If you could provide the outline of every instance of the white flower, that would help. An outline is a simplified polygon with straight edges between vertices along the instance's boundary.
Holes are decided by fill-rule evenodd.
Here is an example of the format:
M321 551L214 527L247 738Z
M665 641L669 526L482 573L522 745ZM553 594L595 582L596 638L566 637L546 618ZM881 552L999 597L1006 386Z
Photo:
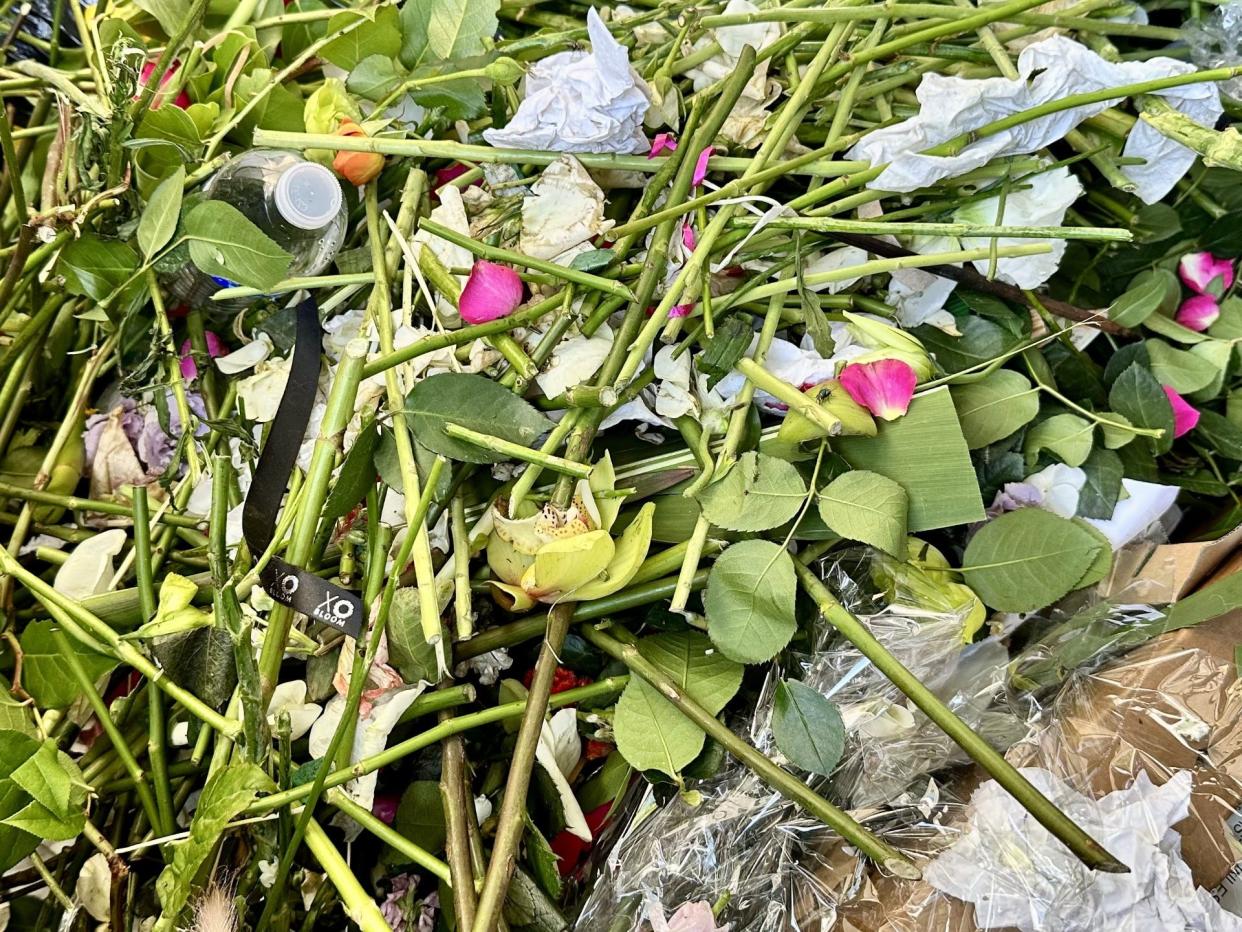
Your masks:
M260 860L258 863L260 884L266 889L270 889L276 880L278 861L274 860Z
M84 599L108 590L114 572L113 559L125 546L128 537L124 530L118 528L103 531L77 544L67 559L58 569L53 582L53 588L58 592L74 600Z
M567 264L573 258L563 259L564 254L612 228L615 222L604 218L606 200L603 192L576 158L571 155L563 155L544 170L539 180L531 188L531 196L522 199L522 223L518 249L527 256Z
M603 325L589 338L579 334L560 341L543 370L534 380L546 398L556 398L568 390L582 384L595 375L612 347L613 333L607 325ZM541 334L531 332L536 341Z
M297 740L307 733L323 710L320 705L306 702L307 685L304 680L293 680L278 684L273 691L267 712L268 726L274 730L277 726L282 711L289 714L292 740Z
M1113 63L1069 38L1056 36L1023 49L1017 63L1019 78L968 79L934 74L925 75L916 92L921 108L917 116L871 133L851 149L848 157L888 166L869 186L878 190L905 193L982 166L996 158L1035 152L1060 139L1085 119L1118 103L1115 99L1055 112L970 143L956 155L947 157L921 154L927 149L1002 118L1068 96L1193 71L1194 65L1161 56L1140 62ZM1144 158L1145 164L1123 166L1121 171L1138 186L1136 194L1148 204L1161 200L1194 163L1195 152L1163 135L1141 120L1130 131L1122 156ZM1197 83L1154 92L1200 124L1213 127L1223 111L1215 84Z
M803 271L804 276L808 276L835 271L864 263L869 259L866 250L852 246L845 246L819 255L804 264ZM808 290L815 292L827 291L831 295L845 290L858 282L858 277L815 285L808 285Z
M269 336L261 331L256 339L225 355L215 357L213 361L219 371L227 375L234 375L253 368L268 358L272 351L273 345Z
M259 423L269 422L275 418L277 410L290 374L292 355L274 360L264 360L256 365L254 374L237 382L237 395L245 416L250 420Z
M525 96L513 118L504 128L485 130L484 137L492 146L537 149L564 152L635 153L643 151L649 146L641 126L649 104L644 82L630 67L626 48L615 41L593 7L587 14L587 27L593 50L589 53L577 50L556 53L535 63L525 79Z
M479 824L483 824L491 815L493 811L493 806L489 798L485 795L476 796L474 801L475 807L476 820Z
M726 78L736 70L740 56L747 45L758 51L773 43L782 33L778 22L760 22L719 27L696 40L692 48L696 53L715 43L722 50L686 73L692 78L694 90L698 92ZM767 77L769 58L758 62L722 128L721 135L733 143L747 147L757 145L762 137L765 123L769 115L765 108L778 95L769 86ZM726 15L737 15L758 12L758 7L746 0L730 0L722 12Z
M1080 493L1086 482L1086 474L1082 469L1061 463L1055 463L1028 477L1025 482L1036 489L1041 495L1040 507L1062 517L1071 518L1076 514L1078 508Z
M581 740L577 730L577 712L570 707L559 711L543 724L536 750L536 759L547 773L555 787L560 798L567 831L584 841L592 841L592 835L580 806L566 778L577 765L581 757Z

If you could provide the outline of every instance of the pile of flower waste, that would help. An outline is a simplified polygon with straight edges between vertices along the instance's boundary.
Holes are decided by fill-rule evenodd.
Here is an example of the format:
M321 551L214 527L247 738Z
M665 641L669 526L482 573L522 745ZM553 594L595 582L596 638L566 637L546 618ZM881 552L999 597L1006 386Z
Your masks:
M1166 632L1210 622L1242 604L1242 574L1187 596L1242 537L1242 3L1237 0L643 0L595 5L577 0L0 0L0 930L720 932L839 928L837 910L863 884L922 879L989 928L979 877L1032 876L969 833L942 852L912 842L911 824L933 824L952 771L975 773L977 824L1003 822L1072 875L1074 893L1118 926L1229 929L1242 922L1186 871L1177 843L1191 778L1141 780L1106 797L1005 757L1061 684ZM747 849L724 846L677 879L622 892L649 819L673 866L689 820L726 825L742 799L767 799L779 839L785 879L745 887ZM812 846L857 881L767 921ZM1171 549L1196 565L1184 585L1154 586L1151 575ZM1026 913L1019 882L997 927ZM1054 916L1021 928L1069 929Z

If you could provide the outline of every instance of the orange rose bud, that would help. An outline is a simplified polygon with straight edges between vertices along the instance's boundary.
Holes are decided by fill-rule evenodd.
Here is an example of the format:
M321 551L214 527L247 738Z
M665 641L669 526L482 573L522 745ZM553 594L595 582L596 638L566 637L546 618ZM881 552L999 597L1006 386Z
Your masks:
M365 185L377 177L384 167L384 156L379 153L341 150L337 153L333 161L333 168L338 175L354 185ZM346 121L338 128L336 135L351 137L366 137L366 132L353 121Z

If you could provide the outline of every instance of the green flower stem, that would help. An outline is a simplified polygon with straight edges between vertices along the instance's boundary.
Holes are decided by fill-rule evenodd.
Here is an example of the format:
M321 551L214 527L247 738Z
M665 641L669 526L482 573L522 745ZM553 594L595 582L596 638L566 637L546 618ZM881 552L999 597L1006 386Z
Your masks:
M1116 421L1080 406L1053 388L1040 382L1036 381L1036 389L1045 392L1073 411L1099 425L1117 430L1131 433L1137 436L1159 438L1164 435L1164 430L1159 428L1140 428L1128 423Z
M406 157L445 159L473 163L548 166L565 155L557 151L504 148L427 139L403 139L383 137L354 137L255 129L255 145L299 150L314 149L369 152ZM662 156L648 159L646 155L576 153L572 156L588 169L632 171L647 174L658 173L671 156ZM836 177L867 169L867 162L825 158L822 153L813 159L800 159L784 173L824 177ZM744 172L753 166L753 158L714 156L709 161L709 169L725 173Z
M580 479L588 478L591 473L592 466L575 462L469 429L456 424L448 423L442 428L448 436L467 442L474 446L508 457L535 464L558 473Z
M543 457L553 457L552 451L558 449L578 424L581 414L581 410L571 409L556 424L545 439L537 453ZM509 494L510 514L521 503L530 492L542 474L542 465L533 461L530 466L519 475Z
M412 542L412 554L417 584L420 623L425 641L434 648L438 666L444 673L446 658L429 536L425 523L425 512L417 516L418 501L421 497L420 480L407 420L404 415L406 387L395 369L387 368L384 373L387 406L393 417L393 434L403 478L408 537ZM390 280L402 255L399 236L387 242L379 218L377 185L373 182L366 187L366 210L373 265L377 278L368 307L368 316L374 323L379 334L381 351L387 356L394 353L395 336L392 322ZM404 235L413 225L426 177L422 171L411 171L402 195L397 228ZM425 485L427 491L434 490L437 478L429 476Z
M420 750L435 745L451 735L463 733L469 730L522 716L527 705L527 700L520 700L447 720L426 731L400 742L373 756L327 775L325 785L329 788L338 786L392 764ZM605 678L587 686L565 691L550 697L547 707L554 709L590 700L602 699L617 694L629 679L625 676ZM259 815L299 802L310 794L311 786L302 785L261 797L246 808L245 815Z
M453 904L457 928L468 929L473 927L477 908L476 877L471 856L470 825L474 820L474 800L469 781L464 741L461 735L454 735L443 741L440 789L446 832L446 853L450 877L448 882L453 891ZM452 717L450 712L444 712L440 721L449 721Z
M631 588L659 579L678 571L689 548L689 541L681 541L644 560L630 583ZM708 540L701 549L701 556L712 556L724 549L724 544L719 541Z
M676 682L639 653L636 646L620 642L602 631L601 627L589 626L582 630L583 637L611 657L625 664L630 671L646 680L691 721L745 765L769 786L831 828L870 859L900 877L918 878L918 868L903 855L856 822L851 816L811 790L804 781L775 764L686 694Z
M737 371L743 375L758 389L766 392L789 406L790 411L800 414L830 432L839 427L839 423L826 413L797 387L790 384L769 372L751 358L743 357L736 366Z
M549 261L536 259L515 251L487 245L431 220L423 219L419 229L453 243L486 260L508 263L546 273L559 279L629 300L633 300L633 294L626 286L613 280L557 264Z
M51 872L41 856L37 853L32 853L30 857L31 863L37 873L62 908L70 912L76 909L74 901L65 893L57 879Z
M925 150L922 154L936 156L955 156L972 143L1050 114L1083 106L1152 93L1161 90L1190 84L1225 81L1242 73L1242 65L1175 75L1072 95L1039 105L990 123Z
M282 294L303 290L310 290L355 285L370 285L376 280L373 272L368 272L296 277L283 280L271 288L261 289L238 286L222 288L212 295L211 301L226 301L238 298Z
M161 835L171 834L175 823L165 749L167 741L166 721L162 696L158 689L146 689L148 711L148 757L150 761L158 816L158 821L153 824ZM154 616L157 606L151 561L150 521L146 486L137 486L132 489L134 508L134 548L137 583L143 622L149 621Z
M470 584L470 565L471 550L465 514L465 502L460 492L452 497L451 508L450 527L453 551L454 601L455 635L458 640L468 640L474 634L474 614Z
M501 333L505 333L532 323L561 306L561 298L559 294L516 311L507 317L480 324L434 334L420 339L402 348L383 353L364 367L363 376L368 378L423 355L452 346L458 346Z
M122 733L112 718L111 714L82 663L75 649L61 630L53 630L53 639L72 676L76 680L81 693L86 698L128 775L132 779L143 810L152 825L157 827L162 825L157 804L144 774Z
M22 584L35 596L63 627L77 639L93 647L101 642L122 662L132 667L158 686L187 711L218 732L231 738L239 734L241 730L240 722L220 715L191 693L169 680L162 671L127 641L123 641L108 625L73 601L66 598L37 576L27 570L4 551L0 549L0 568Z
M347 916L358 925L361 932L392 932L390 927L374 901L366 892L349 866L323 829L314 819L310 819L306 833L306 844L339 894Z
M179 53L184 42L197 28L201 22L206 11L208 0L196 0L179 22L176 33L170 36L154 66L150 78L142 88L136 100L132 102L129 111L129 121L135 127L139 126L150 108L156 94L161 88L161 80ZM119 133L115 135L118 148L123 139Z
M956 237L1056 239L1128 242L1134 237L1131 231L1116 227L1034 226L983 225L967 223L911 223L838 219L826 217L780 217L765 222L765 228L903 236L952 236ZM734 220L731 225L738 227L754 227L759 218L741 217Z
M310 557L316 531L345 429L354 412L354 404L366 354L366 343L352 340L343 353L330 390L318 437L314 446L302 496L285 559L293 565L304 565ZM265 708L278 681L279 668L285 649L295 612L287 606L279 603L272 610L263 640L259 662L262 704Z
M418 697L400 717L399 722L405 723L426 715L470 704L477 699L476 687L469 683L444 687Z
M181 370L178 348L174 340L171 326L164 304L161 287L152 268L147 268L147 284L154 309L158 335L164 347L169 383L174 396L182 430L193 437L197 420L189 408L188 396ZM199 461L197 445L194 441L185 445L190 482L195 485L201 475L202 467Z
M858 619L843 607L813 571L799 561L795 561L795 567L804 590L815 602L823 616L888 679L1042 824L1090 868L1112 873L1126 873L1128 869L1058 809L988 743L971 729L887 650Z
M613 614L661 601L670 597L678 582L672 576L643 582L603 598L574 604L572 621L576 623L603 618ZM482 631L469 641L457 645L455 659L462 661L502 648L514 646L541 636L547 626L547 613L524 618ZM706 585L707 571L700 571L694 574L689 585L691 589L700 589Z
M550 610L543 644L537 661L509 767L497 822L497 828L482 888L479 895L473 932L492 932L499 917L514 869L523 831L527 797L541 732L544 726L553 679L573 611L572 604L561 604Z
M417 845L359 805L337 786L326 792L325 798L328 803L352 819L381 841L389 845L400 854L452 887L449 865Z

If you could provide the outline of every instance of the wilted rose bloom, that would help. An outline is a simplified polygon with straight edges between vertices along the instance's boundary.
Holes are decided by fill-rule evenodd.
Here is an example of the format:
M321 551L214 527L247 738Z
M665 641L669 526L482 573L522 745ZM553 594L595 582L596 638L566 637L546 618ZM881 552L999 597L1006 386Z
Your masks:
M1183 399L1181 395L1172 388L1166 385L1163 389L1172 407L1174 419L1174 438L1179 438L1194 428L1200 420L1200 412Z
M1228 259L1218 258L1208 252L1186 254L1179 262L1178 273L1184 283L1198 294L1218 297L1232 285L1234 272L1232 263Z
M1186 300L1180 307L1175 316L1176 321L1183 326L1196 331L1204 331L1220 317L1220 309L1215 298L1207 294L1198 294Z
M372 803L372 813L386 824L390 825L394 822L400 802L400 795L391 793L377 793Z
M906 413L917 382L917 377L912 367L904 361L896 359L882 359L871 362L853 363L846 366L839 376L839 381L853 400L868 409L872 414L885 420L894 420Z
M158 89L152 98L150 106L152 110L157 109L167 101L167 94L164 90L165 86L172 81L180 63L175 59L160 80ZM156 65L156 61L149 61L143 67L140 74L139 83L139 88L145 88L154 72ZM172 101L173 105L184 110L191 105L191 100L187 92L183 88ZM141 90L135 97L141 96Z
M384 166L384 156L379 153L341 150L337 153L333 161L333 169L344 179L355 185L365 185L379 175ZM351 121L346 121L336 130L336 135L346 137L367 137L366 132L357 124Z
M477 260L474 265L459 300L459 314L467 324L479 324L505 317L512 313L522 302L524 291L520 276L511 268L484 260Z

